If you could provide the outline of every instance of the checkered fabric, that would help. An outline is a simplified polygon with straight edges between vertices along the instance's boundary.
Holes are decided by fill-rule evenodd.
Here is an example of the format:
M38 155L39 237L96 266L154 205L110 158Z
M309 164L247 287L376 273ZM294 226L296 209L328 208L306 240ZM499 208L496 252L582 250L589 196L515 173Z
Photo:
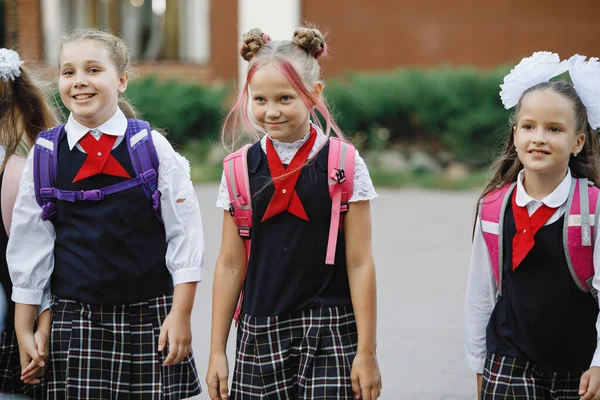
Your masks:
M347 307L313 309L284 317L252 317L245 314L241 319L238 329L236 363L230 396L232 400L263 399L353 399L350 376L352 363L357 350L357 330L353 312Z
M157 349L160 328L171 307L173 296L163 296L148 301L123 306L90 305L54 298L51 305L53 317L48 377L49 399L156 399L167 400L187 398L199 394L201 389L195 363L191 352L183 361L171 366L162 366L168 352L168 348L159 353Z
M23 396L23 398L44 399L47 391L45 379L42 379L42 383L35 385L24 384L20 379L21 370L17 340L15 332L3 332L0 347L0 399L5 394L17 394Z
M584 371L573 373L551 373L538 371L534 364L509 357L493 355L488 355L484 367L481 396L482 400L512 399L519 400L580 400L578 393L580 378Z

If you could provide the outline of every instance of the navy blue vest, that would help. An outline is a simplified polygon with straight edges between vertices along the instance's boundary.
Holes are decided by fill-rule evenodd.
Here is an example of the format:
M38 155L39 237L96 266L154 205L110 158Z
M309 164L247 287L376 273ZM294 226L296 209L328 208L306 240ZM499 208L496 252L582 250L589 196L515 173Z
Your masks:
M172 293L172 278L165 264L166 242L164 227L153 211L151 202L145 197L142 187L138 186L109 196L102 201L69 202L57 200L58 214L57 219L53 221L56 232L54 255L55 265L51 281L51 292L61 298L70 299L89 304L129 304ZM58 150L57 188L64 190L85 190L96 189L121 182L124 178L101 174L73 183L73 180L87 156L76 148L69 149L66 133L62 130ZM124 139L111 153L131 176L136 177Z
M245 295L241 312L254 316L273 316L313 308L345 305L352 306L346 268L344 233L339 233L334 266L326 265L325 260L332 206L327 184L327 162L329 146L325 146L318 154L315 161L304 166L297 183L296 190L309 219L307 222L286 212L277 215L264 222L261 221L274 192L266 155L258 142L249 149L248 161L253 211L252 246L245 284Z
M4 226L4 222L2 218L2 211L0 205L0 250L1 254L0 259L0 283L2 286L6 297L7 313L5 317L5 331L10 333L14 331L14 320L15 304L11 301L12 289L12 282L9 273L6 257L6 253L8 241L8 236L6 233ZM0 186L2 184L4 172L0 173Z
M563 233L564 215L555 222L540 229L535 236L535 245L516 270L512 272L512 242L516 229L511 205L508 201L504 221L503 243L504 255L502 294L493 311L487 329L487 349L490 353L517 358L534 363L541 372L580 372L588 369L597 344L597 335L595 325L598 314L598 306L590 294L582 292L575 284L567 266L563 246Z

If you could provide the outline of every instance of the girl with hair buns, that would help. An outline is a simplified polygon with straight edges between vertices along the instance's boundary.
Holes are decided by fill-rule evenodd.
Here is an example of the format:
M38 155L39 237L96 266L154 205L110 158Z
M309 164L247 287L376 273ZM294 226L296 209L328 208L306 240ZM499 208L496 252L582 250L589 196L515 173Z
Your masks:
M54 111L47 96L41 88L37 86L28 70L23 67L18 53L12 50L0 48L0 180L1 184L0 219L2 227L0 232L0 280L6 299L6 315L0 316L5 321L0 346L0 393L18 394L37 399L43 399L46 395L46 388L37 376L21 380L21 366L14 321L15 305L11 300L12 286L6 260L6 251L13 210L28 151L33 144L38 133L55 125L57 121ZM47 358L51 319L48 300L38 308L42 312L37 319L37 328L33 338L33 343L42 358ZM23 241L18 246L26 246Z
M597 130L600 126L600 64L594 57L586 62L582 55L561 62L558 54L539 52L523 60L505 77L500 96L506 109L514 108L503 152L493 166L493 176L481 196L476 220L465 308L465 346L467 363L477 377L479 399L600 399L600 318L597 292L600 288L600 237L597 233L600 208L600 171ZM573 83L551 79L567 71Z
M371 242L370 201L377 197L364 162L355 151L354 186L342 231L332 230L337 236L337 250L331 266L325 263L333 204L328 189L328 160L331 130L342 139L342 133L331 116L324 96L318 60L328 50L323 36L317 29L297 28L292 40L273 41L262 31L255 28L242 37L241 56L249 62L246 82L225 122L222 133L224 142L232 141L234 147L242 133L249 133L256 141L247 151L247 167L253 214L250 235L252 240L247 255L245 240L229 210L232 203L229 184L224 173L216 206L223 210L222 242L214 276L211 350L206 380L211 399L352 399L377 399L381 390L381 380L376 354L376 284ZM228 390L229 368L225 350L232 318L241 292L243 293L237 339L237 348L231 391ZM326 123L322 128L317 112Z
M135 110L121 97L127 87L130 68L129 51L121 39L105 31L83 29L71 32L63 40L60 50L58 88L62 101L70 112L67 123L40 133L26 165L15 207L7 256L16 307L15 325L19 341L24 378L35 377L45 363L34 343L32 328L36 310L44 298L44 289L51 289L52 322L48 368L48 399L180 399L195 396L201 391L191 347L191 314L196 287L201 275L204 247L199 205L190 179L188 162L175 152L165 137L150 128L147 122L135 119ZM39 196L46 200L41 206L35 198ZM49 183L48 175L56 175Z

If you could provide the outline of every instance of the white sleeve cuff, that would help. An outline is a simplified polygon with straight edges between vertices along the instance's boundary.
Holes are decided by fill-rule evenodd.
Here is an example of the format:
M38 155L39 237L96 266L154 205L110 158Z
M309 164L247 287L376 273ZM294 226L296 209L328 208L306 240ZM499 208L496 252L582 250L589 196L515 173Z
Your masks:
M13 290L11 298L15 303L27 304L32 305L39 305L42 303L42 299L44 291L40 289L30 289L15 287L13 285Z
M597 348L594 354L590 367L600 367L600 348Z
M179 269L172 272L173 286L184 283L193 282L197 282L201 281L201 275L202 269L200 265L200 267Z
M472 355L468 353L465 354L465 359L468 366L471 370L473 372L477 374L483 374L484 365L485 363L486 357L477 357Z

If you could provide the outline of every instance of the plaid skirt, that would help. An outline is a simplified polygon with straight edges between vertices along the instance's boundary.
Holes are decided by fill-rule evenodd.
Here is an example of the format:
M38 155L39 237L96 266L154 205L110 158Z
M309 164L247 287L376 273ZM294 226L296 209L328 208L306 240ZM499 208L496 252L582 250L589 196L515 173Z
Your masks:
M509 357L488 354L485 362L482 383L481 400L509 399L524 400L576 400L580 399L578 393L581 375L586 371L570 373L551 373L538 371L533 363L528 362Z
M347 307L313 309L284 317L254 317L247 315L242 316L238 329L236 359L230 398L239 400L258 399L353 399L350 376L352 364L357 351L357 330L353 312Z
M25 384L20 380L21 370L17 340L15 332L3 332L0 347L0 398L8 394L13 394L22 396L22 398L45 399L47 390L45 378L42 378L42 383L34 385Z
M162 296L148 301L127 305L114 306L81 304L75 301L53 298L51 305L53 318L51 334L48 379L48 399L55 399L179 399L191 397L201 392L198 375L192 353L176 365L162 366L169 349L158 352L158 340L161 326L172 306L172 296Z

